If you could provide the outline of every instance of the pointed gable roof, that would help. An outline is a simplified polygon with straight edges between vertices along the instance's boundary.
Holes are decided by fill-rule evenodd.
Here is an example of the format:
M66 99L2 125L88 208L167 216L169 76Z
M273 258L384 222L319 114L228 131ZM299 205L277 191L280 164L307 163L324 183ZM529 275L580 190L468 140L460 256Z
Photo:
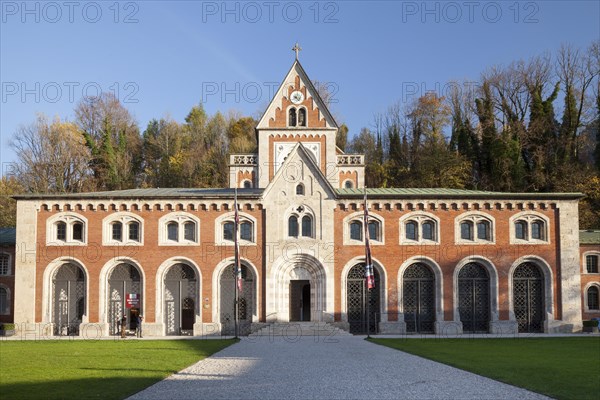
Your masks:
M299 76L301 86L305 87L307 91L307 97L313 98L316 108L325 119L326 128L338 128L337 123L333 117L299 61L296 59L292 65L271 101L262 116L257 125L256 129L270 128L269 124L269 120L273 118L276 110L281 109L281 105L282 99L288 97L288 93L285 92L285 88L295 84L295 77Z
M337 198L337 193L335 189L327 179L314 160L312 155L301 142L298 142L290 152L286 159L277 171L275 175L263 192L261 197L264 199L277 184L281 179L285 179L283 176L287 166L298 158L301 158L304 162L306 166L319 183L320 186L333 198Z

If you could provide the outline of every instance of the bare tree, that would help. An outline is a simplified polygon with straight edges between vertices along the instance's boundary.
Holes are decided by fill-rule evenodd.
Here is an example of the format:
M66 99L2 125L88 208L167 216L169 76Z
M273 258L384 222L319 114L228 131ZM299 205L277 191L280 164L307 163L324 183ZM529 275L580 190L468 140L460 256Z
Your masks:
M19 161L16 166L16 175L25 189L32 192L47 193L59 193L78 192L86 189L89 183L90 171L88 166L91 159L91 154L77 128L73 123L62 122L57 118L50 123L46 117L40 114L35 122L30 125L20 127L11 142L11 146L15 151Z

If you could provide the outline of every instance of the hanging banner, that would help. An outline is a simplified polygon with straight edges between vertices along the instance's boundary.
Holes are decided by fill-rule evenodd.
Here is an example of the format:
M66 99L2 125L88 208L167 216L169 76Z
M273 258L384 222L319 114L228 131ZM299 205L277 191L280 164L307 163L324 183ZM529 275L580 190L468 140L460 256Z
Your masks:
M140 302L140 298L139 294L135 293L127 293L126 296L126 308L139 308Z

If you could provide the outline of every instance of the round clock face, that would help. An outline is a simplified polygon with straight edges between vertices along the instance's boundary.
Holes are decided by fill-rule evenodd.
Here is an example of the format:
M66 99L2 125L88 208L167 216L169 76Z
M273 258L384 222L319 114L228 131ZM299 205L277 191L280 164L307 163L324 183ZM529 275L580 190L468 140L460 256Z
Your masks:
M290 97L292 103L297 104L301 103L304 99L304 96L302 92L298 91L293 91Z

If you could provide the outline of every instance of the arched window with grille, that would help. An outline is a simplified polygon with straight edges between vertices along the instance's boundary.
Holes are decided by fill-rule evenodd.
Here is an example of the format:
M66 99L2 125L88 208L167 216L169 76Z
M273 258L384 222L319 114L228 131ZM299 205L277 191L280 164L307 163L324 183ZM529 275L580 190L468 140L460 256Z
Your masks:
M600 305L599 290L598 286L590 286L587 290L587 306L588 310L592 310L595 311L600 310Z
M10 262L11 264L11 258L8 254L4 253L0 253L0 275L10 275L11 273L11 267Z
M176 242L179 240L179 224L176 222L169 222L167 225L167 236L168 240Z
M352 221L350 224L350 238L353 240L362 241L363 239L363 233L362 222L358 221Z
M288 222L288 236L293 237L298 237L299 229L298 217L294 215L293 215L289 217Z
M223 239L226 240L230 241L234 241L234 223L230 221L228 221L223 224Z
M118 221L111 223L112 231L112 240L118 241L122 241L122 234L123 226L122 222Z
M313 237L312 220L312 218L308 215L304 215L302 218L302 236L305 237Z
M10 314L10 307L9 292L8 288L4 287L5 286L0 285L0 315L6 315Z
M298 111L298 126L306 127L306 109L302 108L301 107Z
M418 241L418 226L417 222L413 221L408 221L405 225L406 238L410 240Z
M370 220L368 223L369 237L370 240L377 241L381 241L381 231L380 227L381 225L378 221L374 220Z
M293 127L295 127L297 124L297 113L296 109L292 107L293 108L290 108L288 114L289 112L288 121L288 126Z
M599 272L598 263L599 265L598 259L599 261L600 256L593 254L589 255L586 255L586 272L589 273L597 273Z
M253 242L253 225L251 222L247 221L243 221L240 225L240 237L241 239L246 241Z

